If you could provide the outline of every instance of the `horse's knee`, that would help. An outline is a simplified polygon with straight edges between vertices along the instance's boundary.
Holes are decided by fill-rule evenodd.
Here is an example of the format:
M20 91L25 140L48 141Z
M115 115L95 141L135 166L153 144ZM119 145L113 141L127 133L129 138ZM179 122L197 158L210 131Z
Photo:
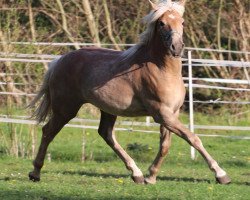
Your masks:
M193 144L196 145L200 145L201 143L201 139L200 141L199 137L194 134L192 134L192 135L188 137L189 141Z
M189 139L188 140L191 145L197 149L202 148L200 147L204 147L203 146L202 142L199 137L194 134L193 134L187 138Z
M167 155L169 148L163 148L161 151L161 155L163 158L166 154Z
M161 152L161 156L163 156L167 155L168 152L170 147L170 143L168 142L169 143L162 144L160 154Z
M171 134L168 130L164 128L164 130L161 126L161 135L160 142L161 140L160 150L161 156L165 156L168 152L169 149L171 145Z

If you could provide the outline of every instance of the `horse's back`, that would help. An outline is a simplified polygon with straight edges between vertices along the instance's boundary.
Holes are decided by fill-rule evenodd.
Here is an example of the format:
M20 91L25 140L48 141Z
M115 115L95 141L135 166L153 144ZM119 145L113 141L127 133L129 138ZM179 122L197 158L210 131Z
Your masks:
M62 77L74 78L74 79L78 78L82 78L87 74L92 73L93 70L97 70L99 68L107 68L102 70L107 70L109 66L120 56L122 52L109 49L99 48L95 48L91 47L93 48L83 48L78 50L72 51L58 58L51 62L50 67L53 67L53 76L56 76L57 78Z
M95 48L83 48L85 49L76 50L64 55L59 59L53 63L53 74L50 83L52 92L57 98L55 99L64 98L77 99L84 103L90 103L105 111L110 111L115 114L124 115L132 115L132 114L144 112L144 108L141 107L134 97L135 94L133 88L131 80L131 73L126 73L120 70L118 66L113 65L122 53L121 51L116 51L107 49Z
M86 62L90 65L94 65L96 66L101 63L98 62L101 62L110 61L115 59L119 57L122 53L121 51L111 50L113 49L99 48L92 47L90 48L84 48L70 52L64 56L64 60L73 60L77 62Z

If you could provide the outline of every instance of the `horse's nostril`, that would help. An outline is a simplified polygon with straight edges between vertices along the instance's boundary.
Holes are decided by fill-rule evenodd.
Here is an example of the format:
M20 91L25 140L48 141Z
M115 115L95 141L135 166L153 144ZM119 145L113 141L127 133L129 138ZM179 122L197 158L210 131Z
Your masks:
M172 43L171 47L170 47L172 51L175 51L175 47Z

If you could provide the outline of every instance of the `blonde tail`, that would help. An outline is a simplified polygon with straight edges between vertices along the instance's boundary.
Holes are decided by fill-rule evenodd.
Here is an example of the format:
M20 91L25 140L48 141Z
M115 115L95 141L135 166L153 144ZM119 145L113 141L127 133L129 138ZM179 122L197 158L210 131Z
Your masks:
M50 96L49 83L50 77L57 60L53 60L49 65L49 70L46 72L42 86L41 86L40 90L36 96L33 100L29 105L30 108L34 107L36 108L34 113L32 116L32 118L36 119L37 122L40 123L45 121L48 115L49 116L50 116L52 112L51 107L51 101ZM41 103L37 106L36 107L36 103L41 99Z

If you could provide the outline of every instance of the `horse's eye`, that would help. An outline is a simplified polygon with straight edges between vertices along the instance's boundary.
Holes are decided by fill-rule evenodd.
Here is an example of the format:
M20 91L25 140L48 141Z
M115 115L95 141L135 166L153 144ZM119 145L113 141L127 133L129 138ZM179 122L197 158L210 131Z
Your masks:
M165 23L161 21L159 23L160 27L164 27L165 25Z

